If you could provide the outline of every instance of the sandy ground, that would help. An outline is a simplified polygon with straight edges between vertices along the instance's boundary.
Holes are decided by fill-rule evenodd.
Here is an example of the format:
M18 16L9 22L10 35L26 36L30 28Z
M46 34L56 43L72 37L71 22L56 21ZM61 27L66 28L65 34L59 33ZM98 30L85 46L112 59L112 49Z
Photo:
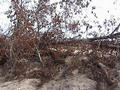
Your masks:
M36 88L36 85L40 83L41 82L37 79L25 79L21 81L17 80L15 80L7 82L2 83L2 81L0 85L0 90L96 90L96 82L87 78L85 75L76 75L78 76L70 77L69 77L65 79L56 81L57 80L53 80L49 82L44 84L41 88Z

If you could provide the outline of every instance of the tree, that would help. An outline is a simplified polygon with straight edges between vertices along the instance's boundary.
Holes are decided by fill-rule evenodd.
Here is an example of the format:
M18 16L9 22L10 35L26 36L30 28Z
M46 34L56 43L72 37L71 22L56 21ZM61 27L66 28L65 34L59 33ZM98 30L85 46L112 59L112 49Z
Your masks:
M19 56L21 51L22 52L26 52L30 51L30 53L34 51L37 46L38 49L43 48L45 48L43 49L50 47L53 43L57 45L58 42L70 37L71 39L71 36L67 34L72 34L73 38L83 39L81 38L84 37L90 36L94 37L97 37L101 35L98 33L102 32L103 26L101 26L97 20L92 20L93 21L88 20L88 16L87 14L83 14L85 9L90 8L89 6L92 1L90 0L84 0L86 1L80 0L62 0L62 1L51 4L50 5L50 0L39 0L32 9L28 9L28 8L25 1L21 0L12 0L11 3L10 9L8 12L8 16L11 20L12 25L11 34L12 32L11 38L11 42L14 42L13 45L15 45L16 49L12 49L15 51L19 51L19 53L15 56ZM114 17L109 20L105 20L104 22L104 26L109 35L111 26L115 26L116 22L117 22L115 18ZM93 11L97 8L94 6L93 5L91 9L91 14L97 19L97 14ZM17 50L21 48L20 47L28 47L30 48L26 50L28 51L24 51L24 48L20 49L22 50ZM95 25L96 25L98 30L91 31L94 26ZM21 41L21 45L17 45L17 43L20 43ZM113 33L118 30L114 30L112 33L113 35ZM79 19L76 19L77 16L79 16ZM45 45L40 45L40 44L44 44ZM57 10L59 9L60 11ZM102 34L105 35L107 34ZM96 39L91 39L94 40Z

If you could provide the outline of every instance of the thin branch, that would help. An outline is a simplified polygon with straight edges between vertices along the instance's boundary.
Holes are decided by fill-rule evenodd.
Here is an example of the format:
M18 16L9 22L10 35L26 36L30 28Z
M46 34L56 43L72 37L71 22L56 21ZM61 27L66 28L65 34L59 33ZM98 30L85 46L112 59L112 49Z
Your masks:
M39 59L43 66L43 62L41 57L40 52L36 46L36 48Z
M110 35L114 34L115 31L119 31L118 30L120 26L120 24L119 24Z
M10 57L11 61L14 57L15 60L15 55L13 49L13 42L15 42L11 40L10 43Z

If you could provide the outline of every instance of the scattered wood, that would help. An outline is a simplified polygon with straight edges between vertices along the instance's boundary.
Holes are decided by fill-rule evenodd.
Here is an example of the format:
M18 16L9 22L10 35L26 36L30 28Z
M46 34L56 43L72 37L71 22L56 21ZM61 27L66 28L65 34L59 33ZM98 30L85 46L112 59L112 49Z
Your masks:
M61 54L63 54L57 51L50 50L49 53L49 54L51 57L53 62L56 63L61 64L65 64L65 61L63 57L61 57Z
M99 81L96 83L98 83L97 86L97 90L114 90L114 87L115 89L118 85L118 83L116 81L112 80L110 76L108 71L108 67L103 64L99 62L98 65L100 68L104 76L104 81L103 82Z
M108 68L103 64L99 62L98 64L100 68L101 68L103 72L101 73L103 73L108 84L109 85L115 84L114 83L114 82L110 77L108 72Z

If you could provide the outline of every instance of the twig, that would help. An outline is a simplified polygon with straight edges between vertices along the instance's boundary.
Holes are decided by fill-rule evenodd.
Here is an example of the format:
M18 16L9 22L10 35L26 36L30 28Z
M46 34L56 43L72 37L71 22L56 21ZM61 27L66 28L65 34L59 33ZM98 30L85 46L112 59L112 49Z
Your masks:
M14 57L15 60L15 55L13 49L13 45L14 41L11 40L10 43L10 57L11 61Z
M36 48L39 59L43 66L44 66L43 63L40 53L40 52L36 46Z

